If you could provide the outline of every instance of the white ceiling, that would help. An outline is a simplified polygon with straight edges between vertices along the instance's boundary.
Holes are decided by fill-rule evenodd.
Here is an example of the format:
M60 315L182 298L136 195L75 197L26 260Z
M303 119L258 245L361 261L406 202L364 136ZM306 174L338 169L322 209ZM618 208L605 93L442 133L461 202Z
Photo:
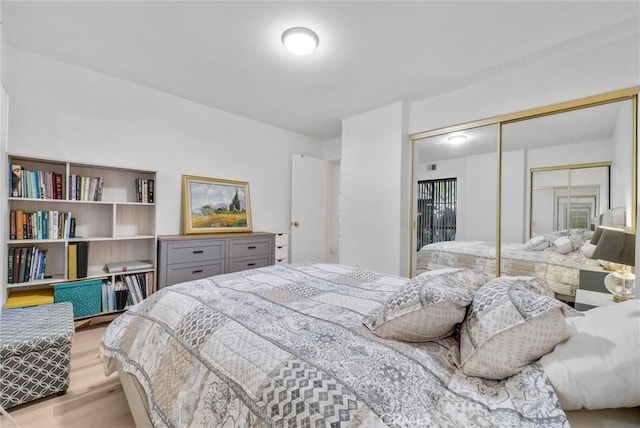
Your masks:
M638 37L639 2L590 1L404 2L339 2L260 2L76 1L2 1L3 29L11 45L126 80L233 113L322 140L339 136L343 118L400 100L413 101L450 91L517 68L528 58L541 60L563 48L578 50L590 44L608 42L621 37ZM306 57L296 57L286 52L280 42L281 32L292 26L309 26L320 36L320 45L315 53Z

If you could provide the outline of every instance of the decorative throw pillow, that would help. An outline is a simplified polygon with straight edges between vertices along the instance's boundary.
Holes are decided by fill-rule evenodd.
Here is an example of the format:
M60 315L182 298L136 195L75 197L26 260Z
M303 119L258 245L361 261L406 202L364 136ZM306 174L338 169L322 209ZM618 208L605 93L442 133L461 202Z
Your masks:
M564 318L565 315L576 315L580 313L554 298L545 280L537 277L500 277L490 281L477 291L460 330L460 368L467 375L499 380L517 373L527 365L553 350L557 343L567 339L570 335L570 330Z
M548 237L544 236L537 236L530 239L525 245L525 250L537 251L541 251L549 247L552 241L550 241Z
M570 238L566 236L562 236L558 238L553 242L554 247L554 251L560 254L567 254L574 250L574 245Z
M567 323L576 330L567 341L558 345L555 350L540 359L540 365L546 372L564 410L617 408L640 406L640 300L633 299L624 302L596 308L586 312L584 317L568 319Z
M371 312L363 323L376 335L383 338L411 342L422 342L440 339L453 333L457 324L463 321L466 312L466 308L472 300L474 294L485 282L485 276L480 272L468 269L452 269L443 269L425 272L413 278L387 299L385 303Z
M588 242L585 242L580 248L580 252L586 257L588 258L592 258L594 252L596 247L597 246Z

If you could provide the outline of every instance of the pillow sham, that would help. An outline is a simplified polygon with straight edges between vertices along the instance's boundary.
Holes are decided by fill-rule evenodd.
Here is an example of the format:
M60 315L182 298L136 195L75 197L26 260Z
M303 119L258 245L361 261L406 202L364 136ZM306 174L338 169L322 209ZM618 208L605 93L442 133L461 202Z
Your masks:
M480 272L468 269L452 268L424 272L409 281L387 299L385 303L368 314L364 322L365 326L378 336L387 339L392 339L409 342L422 342L436 340L451 335L458 324L462 322L465 316L466 308L472 300L475 291L485 283L485 276Z
M558 238L553 242L554 250L555 252L566 255L567 254L574 250L574 245L570 238L566 236L562 236Z
M554 351L540 358L540 364L547 374L564 410L617 408L640 406L640 300L634 299L623 302L595 308L586 312L584 317L567 319L568 324L574 329L573 335L565 342L557 345Z
M596 245L592 244L588 242L586 242L581 246L580 251L584 256L591 259L593 256L594 250L595 252Z
M557 343L564 341L570 336L570 330L565 320L565 316L579 313L560 301L555 299L545 280L537 277L500 277L487 282L475 295L460 330L460 367L465 374L490 379L500 380L518 373L527 365L553 350Z
M541 251L549 247L550 247L552 241L547 237L545 236L537 236L530 239L525 245L525 250L537 251Z

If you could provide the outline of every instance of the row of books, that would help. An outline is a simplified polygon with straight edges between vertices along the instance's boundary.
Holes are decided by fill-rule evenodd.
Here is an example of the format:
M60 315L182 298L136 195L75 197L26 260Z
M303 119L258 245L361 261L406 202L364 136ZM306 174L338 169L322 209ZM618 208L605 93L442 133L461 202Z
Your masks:
M36 239L65 239L75 237L75 217L73 217L71 212L49 211L40 211L28 212L20 210L10 210L9 240Z
M63 175L50 171L33 171L25 170L22 166L15 164L11 164L11 183L10 196L15 197L42 199L64 199L63 180Z
M105 312L124 309L126 307L139 303L152 293L153 281L153 272L117 276L114 284L111 280L104 280L102 286L102 310Z
M142 301L154 291L152 290L153 284L153 272L147 272L145 273L140 273L116 276L116 282L121 281L128 289L132 304L136 304Z
M45 276L47 251L34 247L9 247L8 252L8 275L7 282L10 284L19 283L43 279Z
M69 175L69 200L97 201L101 201L104 183L102 177L87 177L74 174Z
M155 201L154 192L155 194L155 181L152 179L135 179L136 193L136 202L145 203L154 203Z

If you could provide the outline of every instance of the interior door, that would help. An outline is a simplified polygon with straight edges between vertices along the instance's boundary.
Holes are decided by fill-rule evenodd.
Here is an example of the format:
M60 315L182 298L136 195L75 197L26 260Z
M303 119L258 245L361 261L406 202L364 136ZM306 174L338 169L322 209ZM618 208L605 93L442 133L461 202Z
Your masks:
M326 160L298 154L292 154L292 163L291 242L291 263L320 262L326 261L327 247L327 200L328 178L328 161Z

